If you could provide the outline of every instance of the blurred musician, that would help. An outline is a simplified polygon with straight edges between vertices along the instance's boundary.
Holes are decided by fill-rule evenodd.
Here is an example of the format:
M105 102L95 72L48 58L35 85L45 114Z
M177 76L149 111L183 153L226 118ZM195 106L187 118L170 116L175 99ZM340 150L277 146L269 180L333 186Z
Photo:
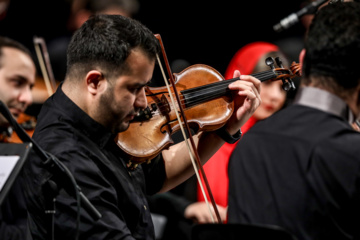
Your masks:
M9 109L15 119L19 117L32 102L31 88L32 88L35 82L35 65L31 57L29 50L19 43L11 39L4 37L0 37L0 99ZM11 239L26 239L26 218L27 214L25 206L24 199L21 188L20 179L17 179L11 189L5 201L0 209L0 239L4 240ZM0 114L0 142L9 142L12 132L6 119Z

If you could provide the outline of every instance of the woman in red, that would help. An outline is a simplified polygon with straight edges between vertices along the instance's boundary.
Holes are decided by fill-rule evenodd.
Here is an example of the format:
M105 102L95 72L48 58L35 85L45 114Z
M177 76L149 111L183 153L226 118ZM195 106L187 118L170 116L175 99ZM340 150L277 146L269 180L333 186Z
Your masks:
M285 66L289 65L286 59L277 46L266 42L253 42L242 47L233 57L225 73L225 79L231 79L235 70L239 70L243 74L250 74L268 70L269 68L265 63L265 59L270 56L275 57L279 56L282 60ZM225 222L226 219L226 215L228 200L228 172L227 174L228 161L231 154L237 143L231 144L225 143L213 157L203 166L215 201L218 206L220 215ZM243 134L258 121L266 118L282 108L284 106L286 98L286 92L281 87L283 82L279 81L266 81L261 84L261 90L260 94L262 102L251 118L245 123L241 129ZM198 187L198 202L205 202L204 197L199 186Z

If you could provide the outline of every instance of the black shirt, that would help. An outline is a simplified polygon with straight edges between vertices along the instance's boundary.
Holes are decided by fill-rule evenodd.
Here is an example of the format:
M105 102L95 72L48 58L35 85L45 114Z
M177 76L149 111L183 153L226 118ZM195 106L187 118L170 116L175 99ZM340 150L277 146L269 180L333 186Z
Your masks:
M254 125L241 139L233 152L228 166L229 176L229 194L228 223L234 223L267 224L280 226L292 232L299 240L360 239L360 134L352 129L349 123L346 104L335 96L319 89L303 89L300 93L305 99L276 113L270 117ZM315 100L308 103L309 97L315 96Z
M33 138L45 151L52 154L65 164L74 176L79 186L84 194L102 215L101 219L95 221L82 209L81 214L80 239L154 239L154 230L146 198L146 194L153 194L160 190L165 178L165 168L161 155L152 160L150 164L142 164L134 170L129 170L126 166L123 153L114 141L115 135L91 118L69 99L62 91L60 85L56 93L45 102L39 115ZM43 167L43 160L34 154L29 159L25 168L27 203L30 218L29 223L34 239L45 239L49 232L51 216L44 213L49 204L51 208L52 197L46 183L53 176ZM62 188L56 199L55 230L55 239L74 238L76 226L77 203L74 197L68 195ZM58 183L64 183L64 177L58 181Z

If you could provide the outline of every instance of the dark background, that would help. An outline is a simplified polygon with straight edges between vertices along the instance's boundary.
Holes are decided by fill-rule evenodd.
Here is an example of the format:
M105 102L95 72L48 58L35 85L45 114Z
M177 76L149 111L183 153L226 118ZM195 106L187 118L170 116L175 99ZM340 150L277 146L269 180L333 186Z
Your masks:
M223 74L228 63L237 50L244 45L253 41L264 41L275 42L286 38L295 37L302 38L304 30L300 23L281 33L276 33L272 26L291 13L298 11L300 7L300 0L256 1L224 1L184 0L180 1L162 0L140 0L140 10L134 17L150 28L153 32L161 35L170 62L176 59L186 59L190 64L203 63L213 67ZM12 0L6 17L0 21L0 34L11 37L23 43L33 50L32 39L34 35L41 36L48 42L54 38L68 33L66 27L70 3L66 0ZM298 59L289 59L293 61Z
M227 1L194 1L185 0L181 1L155 1L142 0L141 3L141 10L138 18L151 29L155 33L160 33L162 37L167 53L169 60L180 58L187 59L191 64L200 63L208 64L224 74L227 65L237 50L247 43L254 41L268 41L272 42L277 40L295 36L302 36L304 31L300 23L284 32L280 34L273 31L273 25L291 13L298 10L301 1Z

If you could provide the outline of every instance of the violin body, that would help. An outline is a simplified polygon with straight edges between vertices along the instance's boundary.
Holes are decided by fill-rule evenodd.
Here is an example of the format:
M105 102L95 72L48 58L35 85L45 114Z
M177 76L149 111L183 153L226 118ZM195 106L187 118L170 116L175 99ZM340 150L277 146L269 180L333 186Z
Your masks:
M33 135L36 124L36 121L35 117L28 115L24 113L21 113L16 121L24 130L30 137ZM0 134L0 143L21 143L23 142L19 137L15 131L13 131L8 137L7 134Z
M141 113L145 116L139 119L134 119L127 130L118 134L117 144L129 155L130 159L133 163L140 163L153 158L160 153L163 149L167 149L173 142L171 135L181 129L175 111L179 111L177 106L172 106L170 96L166 87L146 88L148 108ZM224 80L221 74L210 66L199 64L189 67L178 74L174 74L176 88L189 126L195 133L202 131L213 131L223 126L232 114L234 107L230 92L225 92L219 96L213 96L213 90L218 94L218 89L209 90L208 86L213 86L210 84L219 82ZM202 85L207 87L202 90Z

